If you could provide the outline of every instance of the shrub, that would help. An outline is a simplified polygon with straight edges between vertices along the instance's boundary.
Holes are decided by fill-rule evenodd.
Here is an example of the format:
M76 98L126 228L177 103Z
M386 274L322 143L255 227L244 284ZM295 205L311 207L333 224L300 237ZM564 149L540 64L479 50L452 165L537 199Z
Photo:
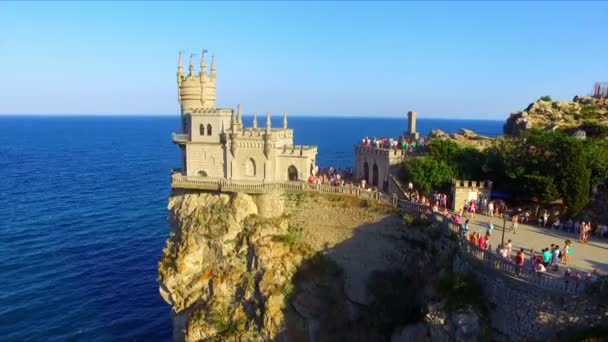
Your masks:
M477 279L473 273L468 273L464 275L459 275L453 273L440 279L439 284L439 289L443 297L447 300L446 305L449 311L453 311L463 309L484 309L484 301L482 288Z
M552 98L551 97L547 95L548 96L544 96L540 97L540 100L546 102L552 102Z

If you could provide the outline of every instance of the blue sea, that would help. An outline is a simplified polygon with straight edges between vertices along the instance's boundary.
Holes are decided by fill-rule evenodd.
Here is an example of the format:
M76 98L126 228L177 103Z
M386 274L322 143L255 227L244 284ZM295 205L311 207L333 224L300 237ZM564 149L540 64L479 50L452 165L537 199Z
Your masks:
M157 266L169 229L167 222L167 198L170 192L170 169L180 166L179 149L171 144L171 134L179 128L179 117L72 117L32 117L0 116L0 341L169 341L172 335L170 308L162 301L157 288ZM407 127L407 119L290 117L289 126L295 129L295 143L319 146L317 162L320 166L353 167L353 146L364 136L399 136ZM464 127L489 136L501 134L503 121L479 121L418 119L418 129L423 135L436 128L450 133ZM272 126L279 127L282 118L276 117ZM248 126L252 118L245 116L244 121Z

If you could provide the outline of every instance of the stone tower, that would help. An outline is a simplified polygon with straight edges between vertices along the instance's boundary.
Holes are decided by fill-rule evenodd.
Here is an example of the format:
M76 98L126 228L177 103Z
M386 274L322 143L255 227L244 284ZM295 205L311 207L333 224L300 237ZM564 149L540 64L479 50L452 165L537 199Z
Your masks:
M178 101L181 107L182 133L173 133L173 142L179 145L182 151L182 174L191 177L203 177L253 181L281 181L306 179L314 169L317 150L317 146L294 146L293 141L293 129L288 128L287 114L283 112L283 125L278 128L271 127L271 115L267 113L266 128L258 128L256 115L251 129L243 125L241 104L234 110L230 108L216 108L216 81L217 77L214 56L212 58L209 72L203 51L198 75L191 55L187 74L184 73L181 52L178 58L177 73Z
M413 111L409 111L408 114L408 133L410 136L415 133L416 133L416 119L417 113Z

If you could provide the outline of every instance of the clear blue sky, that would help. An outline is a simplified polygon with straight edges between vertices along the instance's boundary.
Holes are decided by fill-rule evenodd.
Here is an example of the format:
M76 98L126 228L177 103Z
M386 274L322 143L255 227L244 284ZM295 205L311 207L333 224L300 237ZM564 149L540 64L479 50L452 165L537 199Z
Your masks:
M503 119L511 112L521 109L534 99L547 94L559 99L571 99L575 94L590 94L594 81L608 80L608 2L461 2L391 2L381 3L353 2L313 3L309 2L227 3L187 2L182 3L140 2L127 3L111 2L20 3L0 2L0 114L174 114L178 112L175 76L178 50L200 54L203 48L215 53L218 72L218 105L227 107L242 103L245 112L288 112L292 114L388 116L402 115L409 110L416 110L423 117Z

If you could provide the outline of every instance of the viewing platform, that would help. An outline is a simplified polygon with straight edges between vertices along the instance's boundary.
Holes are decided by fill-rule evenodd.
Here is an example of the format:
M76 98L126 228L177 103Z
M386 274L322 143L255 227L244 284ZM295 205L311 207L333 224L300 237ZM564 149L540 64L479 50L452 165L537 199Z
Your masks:
M176 133L172 133L172 142L176 144L184 144L190 141L190 135L188 134Z
M300 181L293 181L261 182L241 180L230 180L198 176L185 176L179 173L173 173L171 177L172 178L171 185L172 189L191 189L212 191L253 194L263 194L278 191L293 193L305 191L315 191L320 193L351 196L358 197L362 199L371 199L380 201L397 207L397 197L388 195L374 191L367 191L357 187L351 186L334 186L319 184L310 184Z

